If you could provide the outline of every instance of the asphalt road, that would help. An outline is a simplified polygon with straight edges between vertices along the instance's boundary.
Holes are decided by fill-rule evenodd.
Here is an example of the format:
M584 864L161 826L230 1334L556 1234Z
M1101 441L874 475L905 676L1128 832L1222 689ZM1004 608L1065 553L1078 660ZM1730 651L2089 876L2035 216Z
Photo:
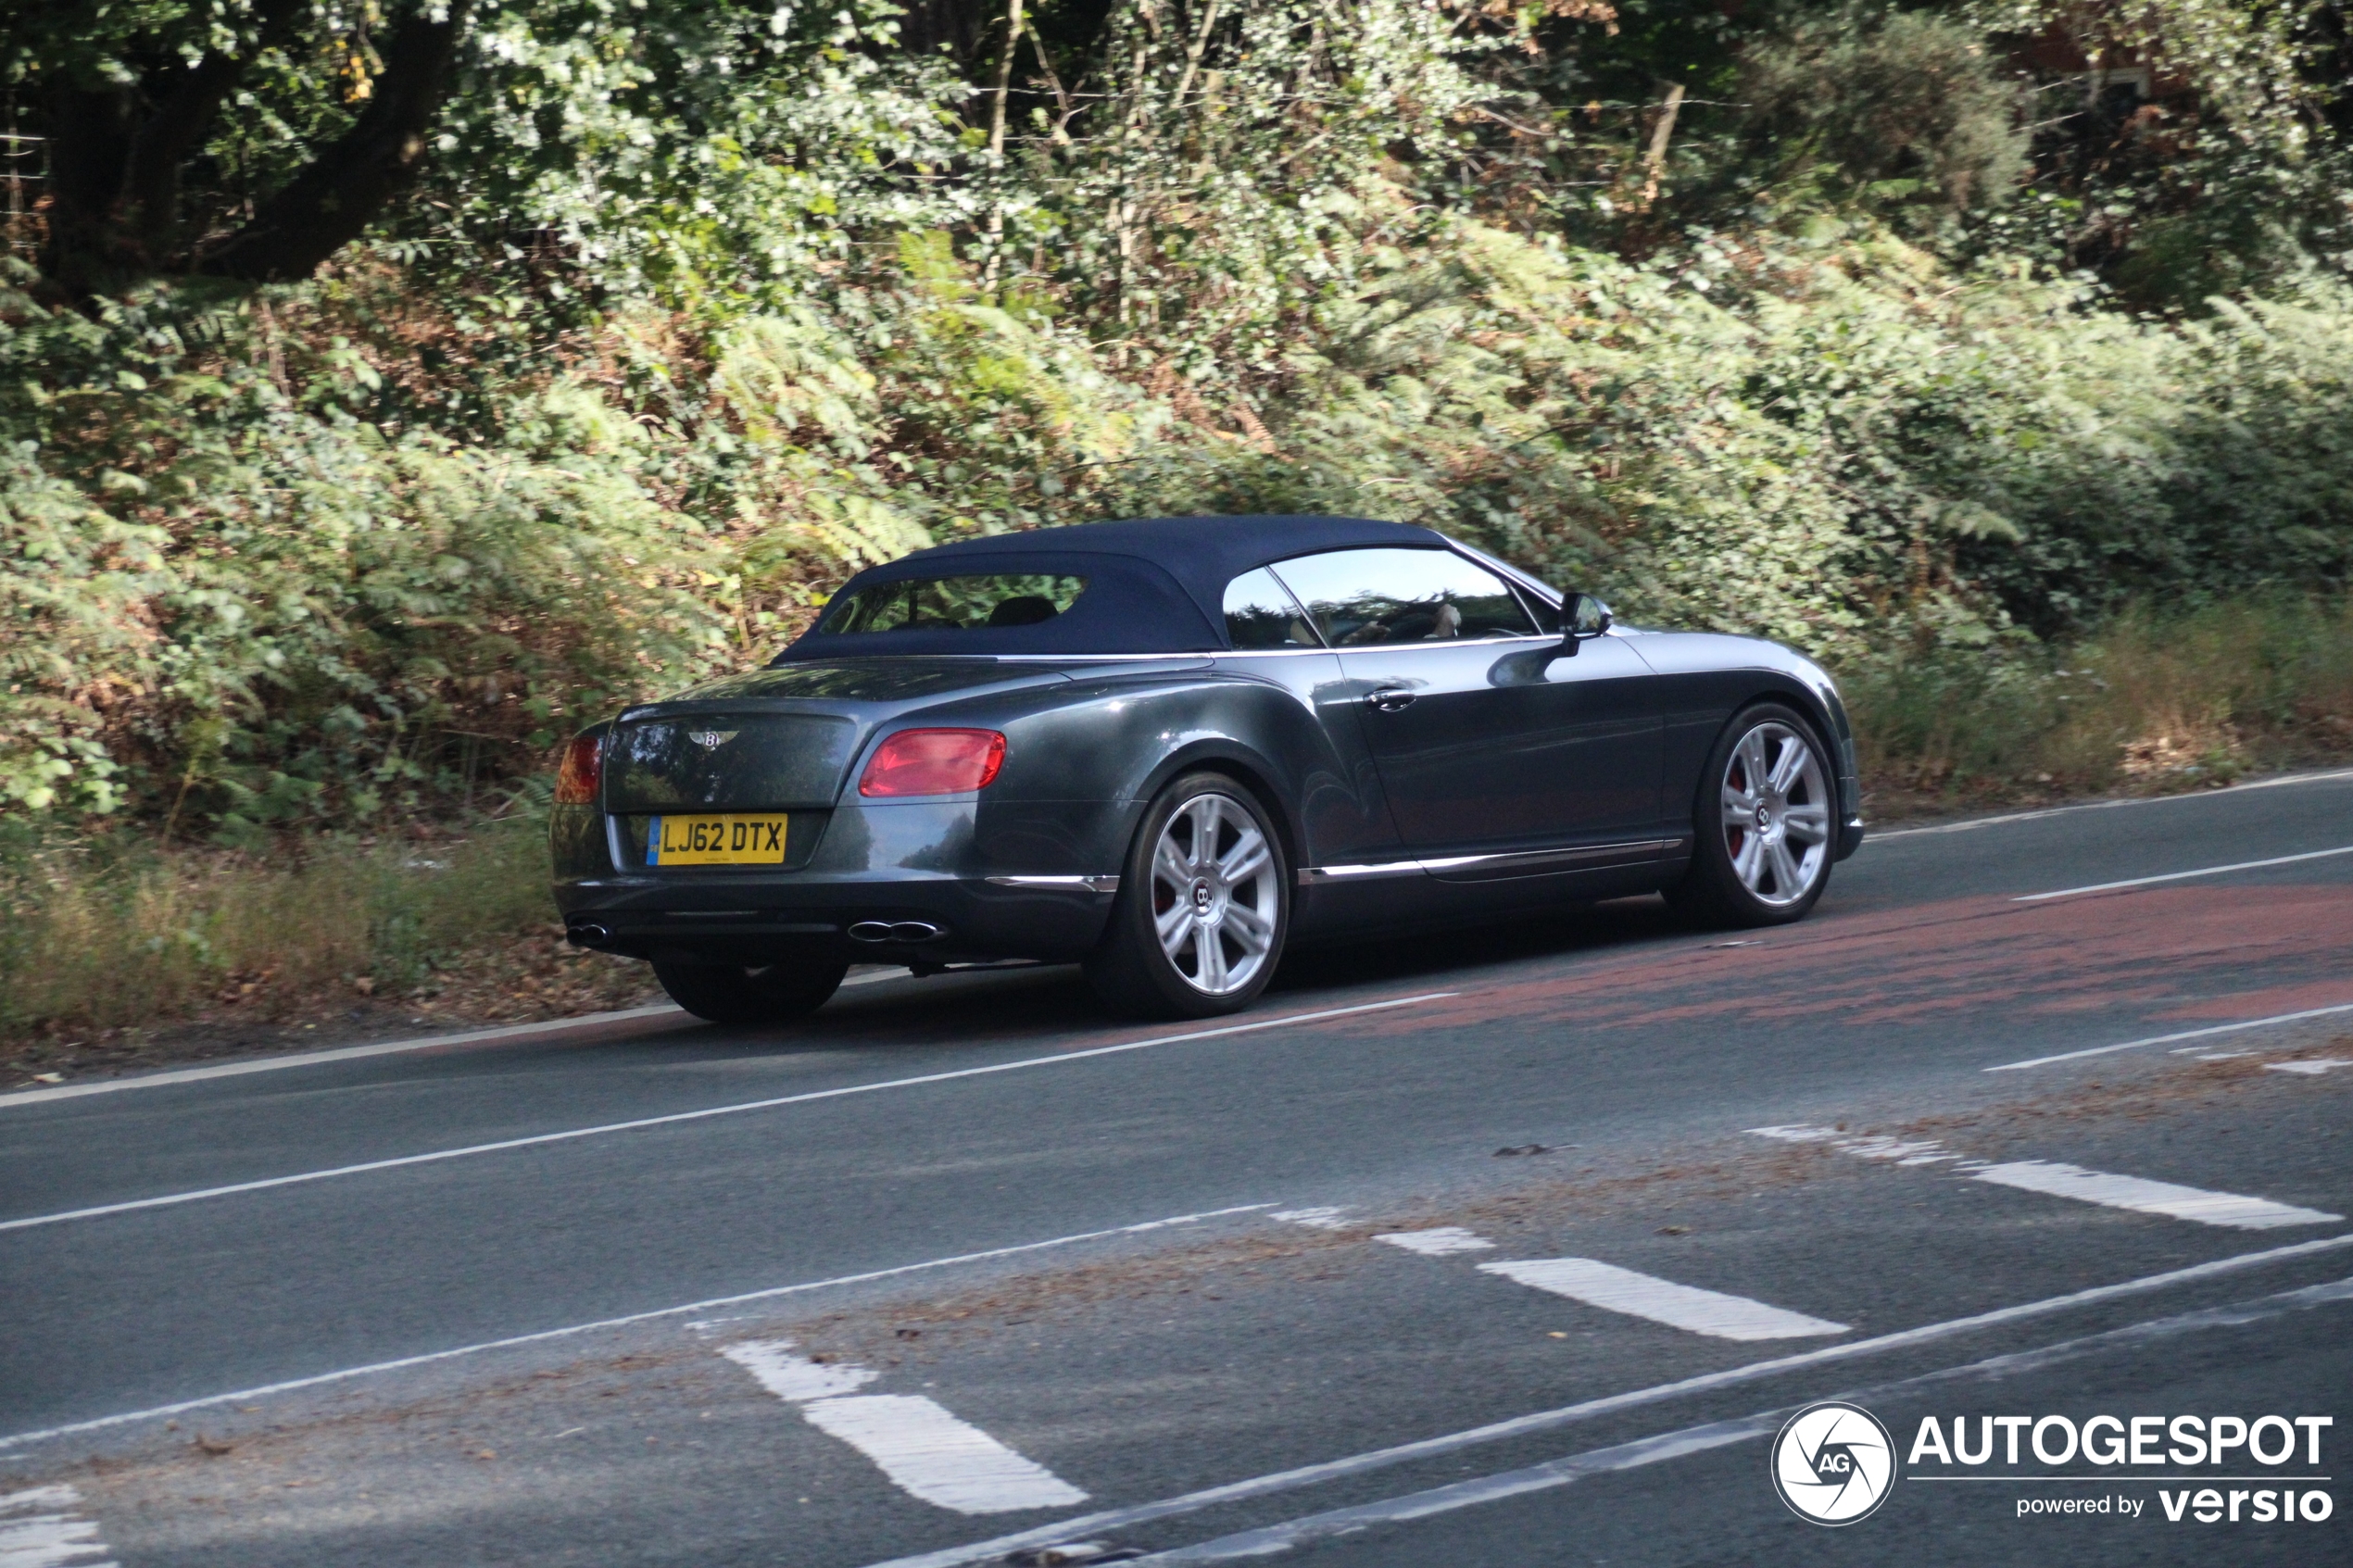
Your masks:
M1255 1013L1196 1030L1107 1022L1065 970L889 979L848 989L813 1022L781 1035L639 1022L0 1103L0 1566L990 1563L1081 1541L1167 1561L1348 1564L2353 1562L2337 1462L2353 1424L2353 775L1882 835L1841 868L1811 921L1772 932L1692 935L1642 899L1531 923L1296 955ZM2174 1427L2114 1464L2091 1460L2095 1415L2258 1428L2253 1444L2184 1459ZM1806 1497L1879 1498L1868 1518L1827 1529L1783 1505L1772 1472L1789 1451L1839 1474ZM1868 1410L1887 1436L1860 1442L1777 1438L1793 1411L1831 1399ZM2025 1449L1969 1461L1985 1420L2024 1416Z

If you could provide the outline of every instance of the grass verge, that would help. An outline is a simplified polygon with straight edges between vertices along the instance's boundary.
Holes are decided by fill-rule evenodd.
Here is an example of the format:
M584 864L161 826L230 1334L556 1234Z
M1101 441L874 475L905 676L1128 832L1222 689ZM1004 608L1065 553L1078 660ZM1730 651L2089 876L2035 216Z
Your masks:
M137 1035L165 1024L208 1024L226 1048L265 1024L326 1018L350 1029L558 1016L642 1001L651 986L646 966L570 949L549 903L544 828L518 821L397 838L287 837L258 852L163 847L133 829L49 842L24 835L0 851L0 889L19 917L0 927L0 1068L11 1081L139 1055Z
M2191 609L2136 608L2072 647L1944 652L1844 671L1841 681L1857 733L1867 819L1881 820L1993 806L2094 796L2166 793L2225 785L2251 774L2340 760L2353 754L2353 603L2283 596L2243 598Z

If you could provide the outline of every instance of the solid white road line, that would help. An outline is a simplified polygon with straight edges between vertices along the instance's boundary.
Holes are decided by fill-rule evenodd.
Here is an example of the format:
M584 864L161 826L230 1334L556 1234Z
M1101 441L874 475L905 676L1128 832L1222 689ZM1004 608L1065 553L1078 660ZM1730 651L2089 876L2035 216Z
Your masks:
M96 1524L78 1516L82 1499L71 1486L57 1485L0 1496L0 1568L118 1568L107 1553Z
M399 1157L0 1222L0 1232L85 1220L355 1175L678 1124L795 1105L1074 1062L1187 1042L1325 1021L1404 1007L1454 996L1454 992L1442 992L1280 1017L994 1064L785 1096Z
M2353 780L2353 769L2280 776L2190 794L2090 801L2025 811L1994 815L1913 828L1870 832L1865 843L1877 844L1912 836L1940 835L2087 811L2177 804L2187 801L2207 801L2244 792L2320 783Z
M953 1414L927 1397L855 1394L855 1390L881 1374L865 1367L813 1361L793 1354L790 1340L744 1342L726 1348L721 1354L749 1370L768 1391L798 1406L811 1424L858 1449L875 1463L893 1483L921 1500L968 1514L1068 1506L1087 1499L1087 1494Z
M2012 902L2036 902L2197 878L2353 854L2353 845L2333 848L2112 882L2013 897Z
M958 1265L1053 1249L1092 1240L1152 1232L1268 1209L1268 1203L1238 1206L957 1255L812 1282L773 1287L545 1330L184 1400L157 1407L0 1436L0 1450L226 1404L248 1403L270 1396L671 1317L871 1282Z
M1047 1546L1231 1502L1258 1498L1551 1430L1607 1414L1886 1351L1905 1348L2090 1305L2216 1278L2245 1270L2353 1248L2353 1233L2250 1253L1835 1346L1828 1346L1534 1413L1458 1432L1214 1486L1158 1501L1071 1518L1048 1526L874 1564L871 1568L960 1568L1034 1547Z
M671 1004L660 1004L544 1022L368 1044L48 1087L0 1092L0 1109L137 1089L183 1084L442 1047L500 1043L558 1032L661 1016L685 1016L683 1010Z
M1087 1500L1088 1495L922 1396L877 1395L820 1400L803 1407L804 1417L813 1425L866 1454L894 1484L922 1500L963 1513L975 1514L1064 1507Z
M1563 1486L1585 1477L1633 1469L1771 1435L1798 1406L1785 1407L1675 1431L1515 1470L1244 1531L1136 1559L1137 1567L1227 1562L1262 1558L1377 1525L1406 1523ZM2353 1299L2353 1279L2131 1326L1842 1393L1835 1397L1859 1403L1907 1398L1944 1384L2014 1379L2106 1351L2136 1349L2199 1331L2242 1327L2293 1311ZM2004 1478L1911 1476L1915 1480Z
M1492 1262L1479 1265L1480 1271L1611 1311L1635 1316L1707 1336L1746 1341L1843 1334L1850 1327L1746 1298L1682 1285L1590 1259L1560 1258Z
M2030 1160L1992 1165L1967 1173L1975 1180L2101 1205L2232 1228L2256 1230L2338 1222L2344 1216L2259 1198L2088 1170L2070 1164Z
M1493 1248L1494 1243L1462 1227L1445 1226L1415 1231L1376 1235L1372 1239L1425 1256L1443 1256Z
M459 1033L414 1037L66 1085L62 1086L0 1091L0 1109L120 1091L161 1086L450 1047L496 1044L564 1031L642 1019L669 1018L686 1021L685 1011L673 1004L663 1003L529 1023L496 1026ZM908 977L904 968L887 966L848 976L841 984L846 988Z
M2015 1071L2182 1041L2208 1037L2315 1018L2353 1012L2353 1002L2191 1030L2025 1060L1985 1068L1986 1072Z
M2261 1229L2339 1222L2343 1216L2261 1198L2093 1171L2067 1163L2034 1160L1996 1163L1965 1159L1933 1139L1906 1141L1883 1135L1848 1135L1832 1128L1794 1124L1748 1129L1753 1135L1787 1142L1827 1143L1845 1153L1915 1166L1945 1163L1972 1179L2095 1204L2239 1229Z

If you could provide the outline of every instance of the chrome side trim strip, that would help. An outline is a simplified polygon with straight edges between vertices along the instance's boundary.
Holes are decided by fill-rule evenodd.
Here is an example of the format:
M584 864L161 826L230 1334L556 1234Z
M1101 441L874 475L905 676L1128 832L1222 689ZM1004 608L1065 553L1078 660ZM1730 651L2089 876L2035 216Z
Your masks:
M1554 865L1567 869L1587 861L1612 857L1647 853L1655 855L1681 847L1687 841L1678 838L1634 841L1541 850L1436 858L1378 863L1300 869L1299 883L1303 886L1385 878L1475 871L1483 874L1509 875L1523 872L1536 872Z
M1112 893L1117 891L1121 879L1118 875L990 875L985 881L993 885L1022 888Z
M1354 882L1425 874L1423 862L1416 859L1392 862L1330 866L1318 868L1299 868L1298 883L1303 886L1337 882Z

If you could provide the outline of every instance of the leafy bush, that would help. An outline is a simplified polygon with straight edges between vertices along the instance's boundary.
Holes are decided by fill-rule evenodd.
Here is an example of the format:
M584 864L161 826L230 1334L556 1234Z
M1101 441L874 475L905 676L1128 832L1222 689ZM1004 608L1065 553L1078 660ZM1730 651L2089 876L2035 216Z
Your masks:
M950 59L900 50L888 5L761 19L668 0L630 22L568 0L512 0L478 13L432 182L312 281L271 286L151 282L58 306L55 290L0 295L0 810L137 814L175 834L255 845L271 828L456 812L532 771L573 723L778 646L850 569L946 537L1124 514L1328 509L1432 522L1611 601L1629 618L1773 634L1857 669L1922 669L2079 638L2129 605L2341 589L2353 543L2353 295L2296 232L2238 273L2266 287L2180 319L2136 316L1974 210L2011 178L2019 138L1984 27L2047 23L2036 6L1979 15L1776 8L1773 34L1699 51L1755 94L1730 120L1615 119L1576 96L1579 60L1629 78L1691 7L1609 6L1122 4L1094 20L1049 7L1033 72L1002 97L965 86ZM2302 97L2243 68L2286 36L2202 0L2165 0L2131 37L2208 71L2247 157L2274 169L2331 167ZM204 171L286 164L303 139L245 105ZM1583 191L1619 225L1571 245L1529 182ZM344 126L357 100L289 67L281 110Z

